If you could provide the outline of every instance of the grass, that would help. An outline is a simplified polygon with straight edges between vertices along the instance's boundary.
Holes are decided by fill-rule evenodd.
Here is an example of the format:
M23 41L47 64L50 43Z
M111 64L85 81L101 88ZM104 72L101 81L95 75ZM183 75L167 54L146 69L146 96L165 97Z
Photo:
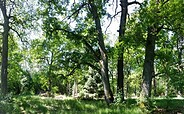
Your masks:
M153 113L158 114L184 114L184 99L178 99L169 98L165 99L153 99L151 100L153 104L154 108Z
M67 99L50 98L35 96L15 96L10 99L2 100L0 102L0 114L2 113L17 114L145 114L144 109L141 109L137 104L137 100L135 99L129 99L125 101L127 102L120 104L112 104L109 106L107 106L104 100L89 100L71 99L65 98ZM156 114L180 114L184 113L184 100L182 99L153 99L151 100L152 104L152 109L151 113Z
M17 96L19 97L15 97L10 100L9 102L10 103L1 101L0 103L0 107L1 113L19 114L131 114L143 114L142 110L134 104L131 104L129 101L129 104L113 104L109 106L107 106L104 100L89 100L69 99L63 99L65 100L60 99L48 98L44 98L37 96Z

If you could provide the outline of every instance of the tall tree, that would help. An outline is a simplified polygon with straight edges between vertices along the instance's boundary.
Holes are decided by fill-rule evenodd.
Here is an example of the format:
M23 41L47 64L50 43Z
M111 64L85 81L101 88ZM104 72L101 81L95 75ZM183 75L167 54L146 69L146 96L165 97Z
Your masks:
M121 12L120 23L118 33L119 31L119 35L118 39L119 41L118 56L117 71L118 75L117 76L117 91L118 95L120 93L122 97L122 100L124 100L124 59L123 55L124 53L124 49L123 42L125 38L126 23L128 12L128 5L137 4L141 5L140 4L140 3L136 1L128 2L128 0L120 0Z
M128 1L126 0L120 0L121 12L120 24L119 29L119 39L118 37L120 44L118 51L118 57L117 72L118 73L117 80L117 91L118 95L120 93L122 97L122 100L124 100L124 71L123 73L124 68L122 67L124 67L123 56L124 48L122 44L125 34L125 30L126 20L128 9L127 10L128 6Z
M2 14L3 22L1 24L3 27L3 32L2 37L3 35L2 42L3 44L2 49L2 53L1 76L1 84L2 92L4 95L6 94L8 90L7 91L8 69L8 48L9 34L10 30L16 33L19 37L21 36L19 32L22 31L20 32L24 31L25 27L29 27L27 26L31 24L27 24L28 17L32 22L32 19L27 15L30 10L32 11L33 10L26 7L28 9L22 10L23 5L24 6L27 6L27 4L24 4L25 2L28 3L28 1L20 0L15 1L9 0L0 0L0 7ZM22 13L18 12L20 11L24 11L24 16L23 13L21 12ZM17 14L18 13L21 13L21 16ZM21 27L19 26L18 28L18 25L21 25ZM15 35L14 33L13 35ZM25 18L22 18L23 17Z
M154 52L155 48L155 44L157 37L157 33L158 35L157 31L154 31L158 29L154 27L153 27L148 27L147 40L146 39L145 53L145 57L143 69L143 82L142 87L143 93L144 95L142 96L149 97L151 96L151 92L152 78L154 75L154 60L155 54Z
M155 50L155 45L157 37L158 32L163 28L158 26L160 26L160 21L155 21L151 22L151 21L150 22L147 27L147 35L145 47L145 56L143 70L143 76L142 91L142 95L146 98L150 97L151 95L152 78L154 75L154 66ZM153 11L152 18L150 20L152 20L152 19L157 17L158 18L159 18L158 13L159 12L158 5L155 1L151 1L152 6L153 5L151 9L150 7L150 12L151 10ZM154 6L154 10L153 8Z
M108 103L109 103L113 102L114 98L113 99L113 94L111 90L110 85L108 73L108 61L107 50L106 52L104 41L103 34L101 26L100 18L98 12L97 6L95 4L94 0L89 0L89 9L92 14L93 18L95 22L97 32L98 36L98 42L100 53L100 58L99 62L101 71L102 80L104 88L105 98L107 102Z
M8 70L7 72L8 62L8 38L10 29L9 24L10 14L6 14L8 13L7 8L7 1L5 0L1 0L0 3L0 8L3 15L4 20L3 27L3 39L2 44L3 42L2 53L2 58L1 73L1 90L3 95L6 95L7 91L7 76Z
M156 1L152 0L149 2L149 6L147 8L147 14L146 15L150 18L146 19L149 21L144 21L147 29L147 35L145 49L145 57L143 69L143 78L142 91L142 95L147 98L151 96L151 93L152 79L155 75L154 66L155 52L155 48L156 42L158 39L158 35L160 32L165 26L165 25L169 24L169 26L172 26L169 21L173 20L168 18L169 17L166 13L164 9L167 5L165 4L168 4L169 0L163 1ZM149 11L151 14L152 15L148 14ZM167 7L170 8L170 7L171 6ZM157 20L154 19L157 18ZM145 12L146 14L146 11Z

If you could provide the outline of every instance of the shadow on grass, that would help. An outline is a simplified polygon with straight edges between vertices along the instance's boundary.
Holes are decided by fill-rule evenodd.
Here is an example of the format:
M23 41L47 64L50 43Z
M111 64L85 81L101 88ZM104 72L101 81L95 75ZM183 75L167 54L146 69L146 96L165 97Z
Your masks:
M152 113L155 114L184 114L184 99L173 99L168 98L166 99L153 99L152 102L154 104L155 108Z
M61 100L50 98L43 98L36 96L19 96L17 97L12 99L12 101L8 103L0 103L0 110L7 113L20 114L28 113L31 114L39 113L46 114L122 114L143 114L143 113L140 108L136 107L136 105L131 105L131 107L128 107L124 104L113 104L109 106L106 105L105 101L101 100L87 100L69 99Z
M104 100L87 100L73 99L69 99L61 100L63 99L45 98L37 96L17 96L19 97L14 97L9 101L8 102L4 101L0 101L0 114L10 113L11 114L144 114L145 112L138 106L137 105L137 99L127 99L125 103L113 104L109 106L107 106ZM151 100L152 104L152 109L154 110L150 113L155 114L180 114L184 113L184 99L153 99Z

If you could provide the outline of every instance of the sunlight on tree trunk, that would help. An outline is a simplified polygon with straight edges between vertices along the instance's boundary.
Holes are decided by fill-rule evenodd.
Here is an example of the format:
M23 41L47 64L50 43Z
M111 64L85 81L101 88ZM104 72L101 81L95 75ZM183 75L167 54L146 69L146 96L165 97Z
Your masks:
M90 8L89 6L90 11L92 14L95 22L96 28L98 35L98 42L100 51L101 59L99 62L101 70L101 75L104 88L105 98L108 104L113 102L114 99L113 96L110 86L109 78L108 73L108 59L105 47L103 35L101 27L100 19L97 12L98 12L93 0L89 0Z

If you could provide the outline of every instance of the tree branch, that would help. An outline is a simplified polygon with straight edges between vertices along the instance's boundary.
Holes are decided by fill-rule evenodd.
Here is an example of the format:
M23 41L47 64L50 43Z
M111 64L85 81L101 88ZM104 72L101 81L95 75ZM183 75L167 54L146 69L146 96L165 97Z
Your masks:
M135 0L135 1L130 2L129 1L128 6L130 5L137 4L141 6L143 5L139 2L138 2Z
M80 63L78 63L72 70L69 74L65 75L68 76L73 75L78 67L82 64Z
M88 62L83 62L83 64L85 64L89 66L93 69L95 70L100 74L101 74L101 70L96 66Z
M27 42L25 43L29 44L29 42L22 39L22 38L18 31L17 32L14 28L10 27L11 30L15 32L18 36L20 38L21 42Z
M159 75L164 74L162 73L158 73L152 76L154 78Z
M161 26L157 28L156 32L158 33L163 29L164 25L161 25Z
M120 13L122 12L120 11L116 13L116 14L109 18L111 19L110 22L107 27L105 31L106 34L107 30L110 26L112 22L113 18L114 18Z
M63 19L62 21L64 21L66 19L70 19L73 15L78 14L81 9L88 4L86 3L84 3L80 6L78 6L80 7L69 16Z
M85 40L86 36L78 35L80 34L75 34L74 32L63 29L59 28L53 30L60 30L73 35L73 36L77 36L79 38L83 38L81 39L82 41L86 46L93 54L94 57L96 61L100 61L98 60L100 59L98 55L94 50L92 46Z
M170 1L168 0L167 0L163 2L162 7L164 5L168 2Z

